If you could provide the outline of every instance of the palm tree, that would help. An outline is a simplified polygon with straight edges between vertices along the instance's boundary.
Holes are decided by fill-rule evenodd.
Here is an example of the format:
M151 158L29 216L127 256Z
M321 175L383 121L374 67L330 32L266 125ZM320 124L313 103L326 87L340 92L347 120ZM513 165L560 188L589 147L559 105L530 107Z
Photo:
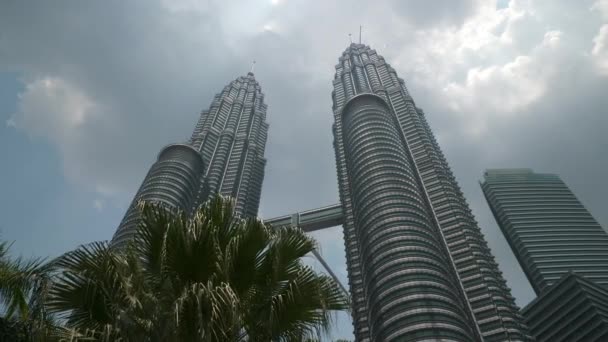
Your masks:
M298 228L271 228L258 219L240 219L234 216L233 201L218 196L209 201L189 218L182 213L174 213L156 204L140 202L141 220L137 235L127 248L116 249L103 242L89 244L67 253L55 261L58 273L47 303L49 310L55 313L71 327L85 335L107 340L140 341L300 341L321 336L331 325L332 311L348 309L347 299L332 278L316 273L302 262L302 258L315 248L315 242Z
M50 281L49 271L51 267L50 263L44 264L44 260L40 259L25 260L21 258L10 258L9 251L11 244L6 241L0 241L0 301L3 307L3 315L0 321L0 340L42 340L49 337L55 326L53 321L45 309L44 302L49 289Z

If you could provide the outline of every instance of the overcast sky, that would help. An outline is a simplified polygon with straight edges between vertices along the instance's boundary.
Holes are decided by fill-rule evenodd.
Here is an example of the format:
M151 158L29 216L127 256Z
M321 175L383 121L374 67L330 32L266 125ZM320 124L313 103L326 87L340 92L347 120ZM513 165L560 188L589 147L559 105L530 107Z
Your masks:
M415 0L364 1L356 0L300 0L58 1L1 0L0 5L0 222L1 238L15 241L13 252L27 256L55 256L82 243L110 238L151 163L162 146L188 139L201 110L209 106L211 99L231 80L249 71L252 59L257 61L255 73L266 96L270 128L266 153L267 163L260 214L269 217L335 203L338 197L332 141L331 84L337 59L349 43L349 32L357 41L359 25L363 25L363 42L378 50L405 81L418 107L422 107L520 306L534 298L530 287L498 229L485 202L478 183L485 168L526 167L559 174L604 227L608 226L608 136L608 0L541 0L537 1ZM344 251L339 227L318 234L322 253L345 280ZM351 337L349 320L341 318L334 336Z

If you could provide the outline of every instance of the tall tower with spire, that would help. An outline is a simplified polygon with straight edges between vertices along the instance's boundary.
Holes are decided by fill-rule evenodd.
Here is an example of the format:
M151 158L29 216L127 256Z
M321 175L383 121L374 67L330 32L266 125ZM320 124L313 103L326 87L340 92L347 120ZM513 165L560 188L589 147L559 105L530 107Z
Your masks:
M530 337L503 277L457 183L433 135L422 110L416 106L403 81L376 51L362 44L351 44L340 57L333 83L334 143L343 216L343 224L356 340L361 341L429 341L433 340L466 341L528 341Z
M237 214L248 216L256 216L258 210L266 160L264 154L267 139L268 125L266 121L267 106L264 102L264 94L251 71L246 76L237 78L224 88L221 93L217 94L214 98L209 109L202 112L199 120L189 142L196 150L200 151L203 159L208 163L205 174L208 184L208 192L212 194L218 193L235 198Z
M261 89L252 71L245 76L239 77L228 84L219 94L215 95L210 107L202 112L189 142L170 145L161 150L157 160L149 170L111 241L113 245L123 245L134 234L138 221L137 202L143 200L159 202L169 207L190 213L212 194L220 194L233 197L236 202L236 211L239 216L256 216L258 210L266 160L264 156L268 127L266 120L267 107Z

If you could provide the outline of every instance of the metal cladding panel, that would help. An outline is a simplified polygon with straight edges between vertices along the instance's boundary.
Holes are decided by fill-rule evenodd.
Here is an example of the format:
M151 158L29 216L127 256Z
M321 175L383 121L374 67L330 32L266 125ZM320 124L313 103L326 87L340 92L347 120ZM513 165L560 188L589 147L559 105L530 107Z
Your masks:
M197 197L201 183L201 175L204 170L204 163L199 152L194 149L189 145L183 144L174 144L166 147L159 153L158 160L151 167L135 197L127 211L112 240L112 246L122 246L131 239L136 230L139 220L137 205L138 201L145 201L161 203L167 207L189 213Z
M591 342L601 342L608 341L608 289L604 286L599 285L575 273L569 272L542 294L525 307L522 311L531 332L535 337L537 342L576 342L580 341Z
M537 294L541 294L567 273L574 272L599 285L608 286L608 235L586 209L562 180L557 175L535 173L529 169L499 169L485 171L482 189L489 205L501 229Z
M225 87L221 93L216 95L209 109L203 112L190 141L193 146L200 151L208 166L204 174L208 183L206 194L220 194L235 198L237 214L245 216L253 216L257 215L264 173L265 162L264 153L267 136L268 125L265 120L267 107L264 103L264 96L258 83L255 79L253 74L249 73L245 76L238 78Z
M403 82L377 52L362 44L351 44L342 55L337 66L332 96L334 101L334 142L341 198L345 219L344 229L349 279L354 304L353 315L356 339L360 340L377 339L378 328L374 322L379 319L375 310L375 299L370 292L374 272L365 268L370 263L368 253L375 244L384 244L383 238L365 244L370 233L362 225L367 225L370 217L374 217L373 211L363 218L360 213L370 199L368 193L373 193L376 188L385 188L387 183L378 184L355 191L354 178L378 172L387 161L379 161L361 168L355 173L353 163L347 163L350 146L346 139L346 128L341 121L343 108L358 94L372 92L387 103L391 117L390 126L397 130L401 139L400 152L406 156L406 163L396 168L396 173L406 174L405 180L417 191L410 191L410 201L400 200L393 204L384 199L373 202L381 208L383 202L403 210L410 203L422 203L427 213L422 215L428 224L426 229L437 237L436 243L440 249L446 251L447 258L441 262L443 269L454 275L448 292L456 294L460 303L460 311L467 319L473 338L460 340L509 341L527 341L531 339L505 282L438 145L435 140L421 110L416 107ZM407 318L402 321L403 333L415 339L409 328L414 330L422 327L416 320ZM397 220L414 216L409 212L394 214ZM436 318L435 323L443 322L442 318ZM417 261L412 260L409 265L416 265Z

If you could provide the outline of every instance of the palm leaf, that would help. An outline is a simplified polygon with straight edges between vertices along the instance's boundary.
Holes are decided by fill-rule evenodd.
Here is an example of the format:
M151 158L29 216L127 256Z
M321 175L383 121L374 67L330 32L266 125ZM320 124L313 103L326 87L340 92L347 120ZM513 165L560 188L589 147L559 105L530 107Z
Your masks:
M227 284L223 283L216 285L210 282L206 284L198 283L184 289L184 293L178 298L175 304L175 318L176 326L180 340L195 341L235 341L238 335L240 326L240 318L238 296L233 292L231 287Z
M34 259L25 261L21 258L11 259L8 254L11 244L3 240L0 244L0 299L6 309L6 317L27 320L30 314L28 303L28 299L39 278L44 274L43 263L43 259Z
M49 300L47 304L51 312L59 313L61 318L67 320L68 324L79 329L102 330L103 326L113 323L116 316L117 308L127 303L124 294L123 278L120 270L125 267L125 260L122 255L112 252L106 242L96 242L87 245L83 245L74 251L69 252L56 259L54 263L60 270L60 276L50 290Z

